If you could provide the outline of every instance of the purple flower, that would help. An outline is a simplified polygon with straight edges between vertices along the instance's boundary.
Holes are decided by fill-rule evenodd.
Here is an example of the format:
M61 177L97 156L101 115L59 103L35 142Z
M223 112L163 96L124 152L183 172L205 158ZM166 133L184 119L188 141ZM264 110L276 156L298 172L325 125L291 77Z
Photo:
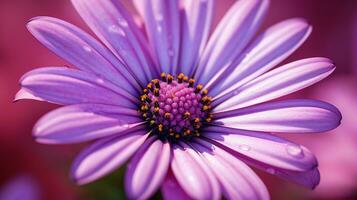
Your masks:
M28 22L28 29L40 42L77 68L57 67L46 67L34 70L24 75L20 81L22 87L14 100L33 99L64 105L41 118L34 128L34 136L38 142L49 144L66 144L97 140L80 154L72 167L72 175L77 184L86 184L111 173L130 159L125 177L126 194L131 199L147 199L161 187L164 198L219 199L222 195L229 199L268 199L269 195L263 183L247 164L313 189L319 182L316 157L304 147L269 133L303 133L324 132L335 128L340 124L341 114L334 106L321 101L306 99L270 101L312 85L332 73L336 66L328 59L319 57L304 59L273 69L303 43L311 31L311 27L302 19L291 19L278 23L253 39L266 13L269 4L268 0L240 0L233 5L211 34L210 30L214 9L214 0L189 1L171 0L135 0L134 3L146 27L139 26L119 2L114 0L71 0L75 8L102 43L75 26L58 19L47 17L38 17Z

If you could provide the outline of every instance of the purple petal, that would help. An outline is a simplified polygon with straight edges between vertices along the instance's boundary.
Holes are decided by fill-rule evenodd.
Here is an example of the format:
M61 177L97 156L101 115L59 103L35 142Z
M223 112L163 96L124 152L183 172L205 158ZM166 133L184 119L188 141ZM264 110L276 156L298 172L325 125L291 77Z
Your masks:
M214 8L215 0L197 1L187 0L183 2L183 9L181 27L182 36L181 40L180 55L179 63L180 69L177 71L183 73L191 77L199 57L202 53L203 49L206 44L210 29L214 12Z
M167 173L169 167L171 151L170 144L166 142L164 143L156 137L152 137L146 141L143 145L137 152L132 159L129 164L125 176L125 182L126 194L129 199L149 199L157 190L161 185Z
M67 104L90 103L96 103L113 105L117 105L125 107L136 108L137 99L122 89L103 79L90 73L78 70L61 67L47 67L43 68L39 68L26 73L20 80L21 87L23 88L14 100L19 100L23 97L28 98L33 96L37 99L42 99L49 102L67 105ZM25 94L26 92L30 94Z
M267 133L240 130L221 127L208 127L204 135L204 136L225 146L233 150L238 153L240 157L259 161L268 165L288 170L297 171L307 171L317 166L317 162L315 157L307 148L284 139Z
M209 81L215 80L214 76L218 74L219 70L224 71L239 55L255 33L260 25L269 5L269 1L265 0L240 0L235 3L225 15L213 33L209 40L200 60L195 77L199 83L205 84Z
M218 184L216 179L211 177L210 171L207 167L203 161L196 152L192 152L191 147L185 148L175 145L173 151L173 159L171 163L171 167L174 174L179 184L182 188L191 198L196 199L213 199L214 196L218 198L220 193Z
M161 72L171 73L175 73L177 69L178 63L179 52L180 44L180 23L179 0L134 0L133 2L145 23L147 33L151 44L155 52Z
M149 57L149 53L147 49L147 43L144 39L144 37L129 14L121 4L119 1L113 0L104 1L102 0L72 0L73 5L86 23L111 51L124 62L130 72L139 80L142 85L150 81L155 76L155 71L152 67L152 63Z
M272 26L259 36L255 41L242 55L234 64L221 75L219 80L213 84L210 90L210 95L215 96L221 96L233 90L254 79L274 67L290 55L307 39L311 32L312 28L304 19L289 19Z
M226 127L248 130L270 132L297 133L303 133L322 132L331 130L339 126L341 119L341 114L336 107L328 103L316 100L302 99L297 99L295 100L287 100L275 102L270 102L250 107L216 114L215 116L217 119L216 123Z
M253 199L269 199L269 195L267 189L263 183L257 175L245 164L227 152L212 144L202 140L198 139L194 141L198 142L192 144L203 156L208 164L214 172L221 184L224 194L227 199L244 199L248 200Z
M323 79L333 72L335 68L334 64L328 58L310 58L293 62L268 72L239 88L218 99L214 104L220 104L215 107L215 111L220 112L246 107L260 103L284 96L307 87Z
M140 87L137 82L125 68L125 66L97 41L85 32L73 25L59 19L48 17L38 17L31 20L27 25L30 32L44 45L55 53L69 62L78 68L85 71L91 72L108 80L111 81L118 86L132 93L140 91Z
M191 200L191 199L185 192L181 187L174 176L171 171L169 171L162 185L161 190L162 195L164 200Z
M143 126L142 130L134 129L136 130L125 135L114 136L103 139L96 142L89 147L82 151L76 159L73 164L71 173L74 180L79 184L85 184L96 180L112 172L118 168L131 157L144 142L147 137L147 133Z
M313 169L308 169L304 171L298 171L288 170L280 168L261 162L258 160L251 159L248 157L244 157L240 154L234 151L230 151L230 153L240 159L246 163L255 167L269 174L277 176L281 178L295 183L304 186L308 188L313 189L319 184L320 180L320 174L318 168L317 170L317 166L312 168Z
M45 115L38 121L33 130L33 134L38 142L43 143L54 144L77 143L104 137L115 134L123 134L127 130L140 124L142 124L142 120L140 119L136 110L129 109L116 106L103 105L97 104L78 104L59 108Z

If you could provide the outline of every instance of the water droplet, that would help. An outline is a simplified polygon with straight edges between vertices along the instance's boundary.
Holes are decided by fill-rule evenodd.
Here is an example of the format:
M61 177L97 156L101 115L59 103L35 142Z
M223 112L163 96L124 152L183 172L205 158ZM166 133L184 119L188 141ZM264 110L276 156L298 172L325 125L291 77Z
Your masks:
M118 23L123 27L128 27L128 22L123 18L118 18Z
M304 155L302 150L300 146L298 145L292 144L288 144L286 148L288 153L289 154L295 157L303 157Z
M240 149L244 151L248 151L252 148L250 146L246 145L239 145L239 149Z
M126 35L124 30L118 26L116 25L111 25L108 29L110 32L118 34L122 36L125 36Z
M157 30L159 33L162 32L162 27L163 26L159 25L157 26Z
M104 80L101 78L97 78L96 81L98 84L104 84Z
M273 168L268 168L267 167L266 172L270 174L275 174L276 172L277 171Z
M88 46L83 46L83 49L87 52L92 52L92 48Z

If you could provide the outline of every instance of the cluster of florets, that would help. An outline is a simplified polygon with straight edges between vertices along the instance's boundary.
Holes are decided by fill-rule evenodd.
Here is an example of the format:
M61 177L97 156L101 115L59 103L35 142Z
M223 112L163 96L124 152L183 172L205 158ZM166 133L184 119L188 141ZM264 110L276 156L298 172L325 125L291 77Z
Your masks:
M168 140L171 142L183 139L190 139L195 136L200 136L203 127L208 123L212 121L211 107L212 97L207 96L208 92L207 90L202 90L203 86L199 84L195 87L195 79L190 79L182 73L175 77L169 74L161 73L161 80L157 79L152 80L143 91L140 97L141 104L139 110L141 116L147 123L152 133L158 135L159 139Z

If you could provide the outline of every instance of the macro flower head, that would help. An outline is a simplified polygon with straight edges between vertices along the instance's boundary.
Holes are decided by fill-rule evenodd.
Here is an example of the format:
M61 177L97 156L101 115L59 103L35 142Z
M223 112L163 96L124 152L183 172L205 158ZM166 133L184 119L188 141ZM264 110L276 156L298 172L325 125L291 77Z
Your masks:
M78 184L85 184L103 177L128 162L125 177L125 189L128 199L148 199L160 188L164 199L219 199L223 196L228 199L270 199L266 187L250 166L314 189L320 179L315 156L305 147L270 133L311 133L328 131L340 125L341 115L337 108L328 103L310 99L283 100L279 98L309 86L323 79L334 71L335 67L329 58L315 57L300 60L274 68L304 42L311 32L311 26L304 20L299 18L289 19L272 26L260 34L256 35L269 6L269 0L240 0L234 3L221 20L215 29L211 30L216 0L133 0L134 4L140 16L133 17L118 0L72 0L74 7L99 40L70 23L51 17L36 17L27 24L28 29L40 42L68 62L71 67L52 66L39 68L26 73L20 80L21 88L14 100L32 99L54 103L64 106L44 115L34 127L33 133L37 142L49 144L66 144L92 141L91 145L82 151L74 162L71 175Z

